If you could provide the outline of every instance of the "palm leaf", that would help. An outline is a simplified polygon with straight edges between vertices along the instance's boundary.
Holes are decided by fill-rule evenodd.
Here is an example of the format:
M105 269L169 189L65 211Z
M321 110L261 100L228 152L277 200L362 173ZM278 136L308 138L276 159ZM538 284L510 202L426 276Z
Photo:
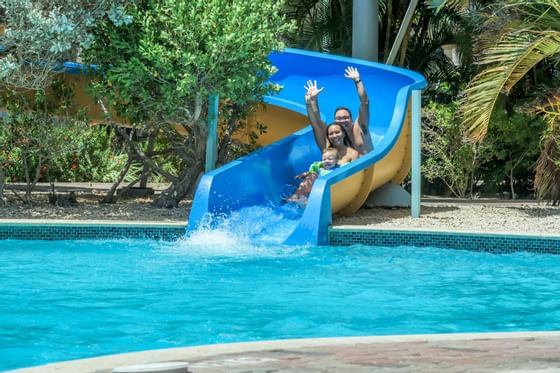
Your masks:
M548 8L553 12L560 14L560 0L515 0L511 2L516 6L520 8L523 13L534 16L536 20L546 15L542 11L543 7Z
M495 103L501 93L508 94L513 86L533 67L547 57L560 53L560 33L551 31L550 32L528 33L526 31L508 35L503 42L488 50L481 60L481 64L490 64L494 66L484 70L473 79L465 91L465 95L461 101L463 123L468 129L474 139L480 141L484 138Z
M295 19L297 26L297 31L286 36L291 46L296 46L301 48L326 52L335 52L344 54L348 48L346 40L350 40L349 35L351 35L351 11L346 14L347 0L292 0L287 3L285 15L290 19Z
M547 138L549 134L554 131L555 126L560 125L560 88L556 88L555 90L547 93L545 99L544 99L533 107L530 111L536 113L543 115L544 118L548 124L548 131L544 134Z
M428 7L437 9L437 11L441 11L440 10L445 8L456 9L467 9L469 6L470 1L468 0L426 0L425 2Z
M551 126L543 139L543 148L536 164L534 185L536 190L537 198L541 200L546 199L554 201L556 204L560 199L560 110L560 96L555 107L556 112L553 115Z

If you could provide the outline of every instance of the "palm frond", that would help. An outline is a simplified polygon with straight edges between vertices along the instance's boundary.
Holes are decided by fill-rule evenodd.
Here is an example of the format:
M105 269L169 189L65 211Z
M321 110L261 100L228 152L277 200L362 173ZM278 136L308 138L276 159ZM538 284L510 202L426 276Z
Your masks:
M469 130L473 138L480 141L484 138L495 103L501 93L508 94L513 86L533 67L547 57L560 53L560 32L542 32L540 33L516 33L507 37L503 42L492 48L488 49L481 60L481 64L489 64L493 66L484 70L473 79L465 91L465 95L461 100L463 123Z
M508 74L507 67L496 67L491 69L487 69L475 76L465 91L465 95L460 101L463 124L469 131L472 137L477 140L482 140L486 132L492 111L498 97Z
M545 132L542 141L544 145L536 165L535 181L534 185L537 193L537 197L542 200L548 199L557 202L560 200L560 87L553 92L548 94L546 98L533 109L533 111L542 115L548 124L548 128Z
M552 131L555 125L560 123L560 88L556 88L556 90L547 94L545 98L532 109L533 112L538 113L543 115L545 119L549 126L549 131Z
M418 13L413 25L414 32L411 35L406 57L406 65L416 70L426 72L431 69L430 65L439 64L436 60L442 45L447 44L454 44L460 47L464 46L470 50L470 31L468 28L466 20L467 14L462 11L458 11L450 9L442 9L436 17L432 9L422 8ZM470 58L470 54L462 54L463 55Z
M544 12L543 13L543 9L550 8L550 12L554 12L560 15L560 0L513 0L512 5L519 7L521 11L527 15L531 16L532 15L535 19L539 19L547 16L548 11Z
M291 0L287 3L285 13L287 18L295 20L297 27L297 31L286 36L290 45L306 49L345 54L348 48L347 44L351 34L351 12L345 12L348 7L347 0Z
M435 11L439 11L445 8L456 9L467 9L469 6L469 0L426 0L425 2L428 7L437 9Z
M537 193L537 198L541 200L551 200L557 203L560 199L560 169L559 165L560 161L560 131L558 128L545 139L544 140L543 149L537 161L534 185Z

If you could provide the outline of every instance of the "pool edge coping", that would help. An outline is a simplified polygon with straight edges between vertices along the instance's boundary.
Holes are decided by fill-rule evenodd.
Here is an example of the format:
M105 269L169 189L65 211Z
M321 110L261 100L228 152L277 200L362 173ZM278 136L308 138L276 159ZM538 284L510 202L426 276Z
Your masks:
M157 362L186 361L193 359L208 358L224 354L252 353L282 349L296 349L373 344L447 341L454 342L472 340L496 340L519 339L528 340L538 338L560 338L560 331L536 331L532 332L447 333L443 334L424 334L373 336L342 337L292 339L244 342L169 348L108 355L48 364L6 371L3 373L88 373L109 371L118 366L137 364L145 364Z

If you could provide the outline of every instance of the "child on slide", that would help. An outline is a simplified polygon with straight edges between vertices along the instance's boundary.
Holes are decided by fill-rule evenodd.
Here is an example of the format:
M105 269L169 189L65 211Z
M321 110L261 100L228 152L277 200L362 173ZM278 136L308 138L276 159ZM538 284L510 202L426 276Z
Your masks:
M287 199L288 202L294 202L300 204L307 204L307 198L312 188L314 182L317 177L325 175L331 172L338 167L338 163L340 156L338 151L333 148L326 148L322 154L322 160L319 162L313 162L310 167L308 172L306 172L296 175L295 178L303 180L292 196Z

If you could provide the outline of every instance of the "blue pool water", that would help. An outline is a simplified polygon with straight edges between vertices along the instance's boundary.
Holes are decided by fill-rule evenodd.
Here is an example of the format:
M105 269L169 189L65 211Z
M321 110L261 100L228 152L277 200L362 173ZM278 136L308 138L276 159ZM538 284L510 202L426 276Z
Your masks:
M359 246L343 247L288 247L267 243L253 244L245 236L215 229L177 242L159 242L150 240L80 241L0 241L0 370L4 370L65 360L148 349L230 342L293 338L425 333L546 330L560 329L560 256L526 254L497 255L462 251L407 247L392 248Z

